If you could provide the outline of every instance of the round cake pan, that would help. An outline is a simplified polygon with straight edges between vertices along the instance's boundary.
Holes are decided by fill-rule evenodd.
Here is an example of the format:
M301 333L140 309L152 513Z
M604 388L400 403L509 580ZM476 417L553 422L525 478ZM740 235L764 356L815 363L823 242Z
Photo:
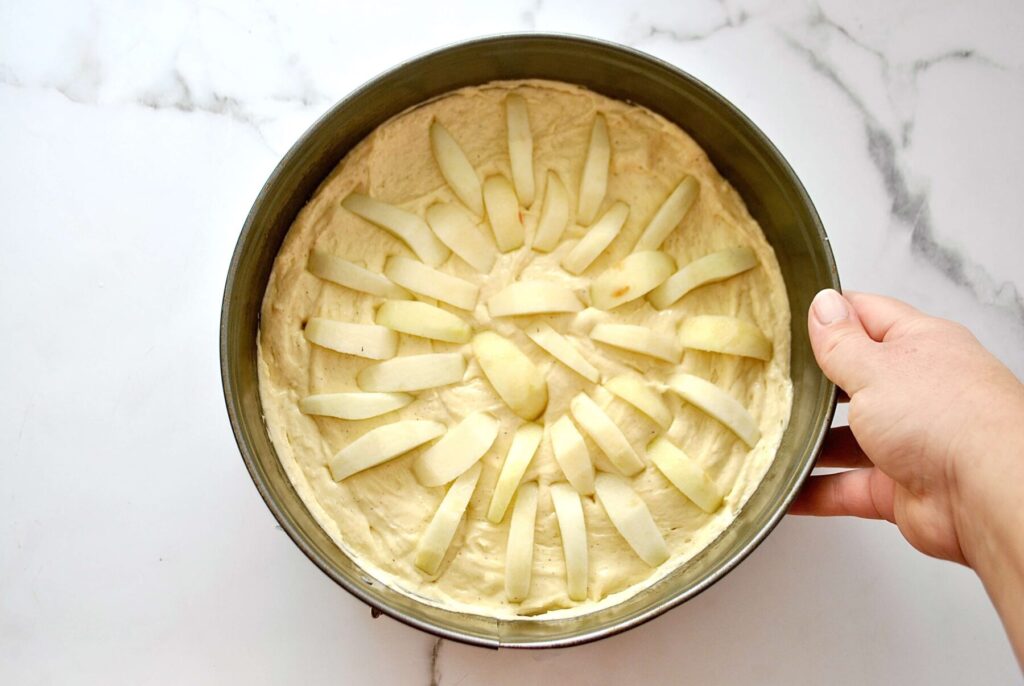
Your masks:
M244 223L228 272L221 313L220 352L223 385L229 418L244 462L268 507L297 546L329 577L377 611L441 637L489 647L562 647L591 641L634 627L699 594L740 562L774 529L812 468L835 409L835 388L817 368L808 341L805 314L816 291L840 284L824 227L801 183L777 149L751 121L718 93L678 68L635 50L592 39L562 35L522 34L482 38L447 47L406 62L381 75L336 104L294 144L267 180ZM499 620L437 608L418 601L375 580L333 543L307 510L283 470L265 426L258 389L256 344L261 303L275 257L296 214L347 152L381 123L413 106L461 87L497 80L536 78L575 83L610 97L642 105L676 123L700 144L720 173L738 190L777 254L792 311L793 414L772 467L731 526L707 548L677 570L620 604L575 618Z

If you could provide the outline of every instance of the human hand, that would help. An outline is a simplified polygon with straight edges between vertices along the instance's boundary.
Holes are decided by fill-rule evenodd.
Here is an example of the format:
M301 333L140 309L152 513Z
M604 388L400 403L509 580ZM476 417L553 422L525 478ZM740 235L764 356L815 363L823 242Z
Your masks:
M1021 521L1017 513L1024 490L1022 459L1024 452L1024 387L1005 366L988 353L964 326L925 315L903 302L880 296L852 293L844 297L828 289L816 295L808 319L810 340L820 367L850 397L849 426L830 430L818 466L854 468L840 473L811 477L790 511L795 514L859 516L893 521L911 544L928 555L973 565L986 543L985 523L991 520Z

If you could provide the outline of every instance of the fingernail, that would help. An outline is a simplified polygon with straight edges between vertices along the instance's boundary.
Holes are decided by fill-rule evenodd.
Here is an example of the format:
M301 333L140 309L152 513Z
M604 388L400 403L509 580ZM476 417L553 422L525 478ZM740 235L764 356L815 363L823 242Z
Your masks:
M827 289L818 293L813 300L811 308L815 318L821 325L827 326L839 321L847 319L849 315L849 310L845 299L837 292L831 289Z

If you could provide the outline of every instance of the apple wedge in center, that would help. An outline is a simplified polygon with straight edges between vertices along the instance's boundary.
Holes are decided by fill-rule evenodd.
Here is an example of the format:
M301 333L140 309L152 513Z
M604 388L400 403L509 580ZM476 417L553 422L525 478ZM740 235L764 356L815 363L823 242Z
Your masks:
M498 395L512 411L527 421L531 421L539 416L544 410L548 401L548 392L545 377L537 367L513 342L491 331L486 331L477 334L473 339L473 351L484 374Z
M451 543L476 488L483 466L478 463L468 469L452 483L417 545L415 553L415 565L428 575L436 575Z
M533 423L526 423L519 427L513 437L512 442L504 461L492 495L487 517L493 523L500 523L503 518L514 493L533 458L543 437L543 427Z
M405 453L443 434L446 429L445 425L438 422L425 420L403 420L372 429L336 453L328 464L334 481L340 481L356 473L375 466Z
M466 363L462 353L435 353L401 356L363 368L356 377L357 384L363 391L388 392L413 392L452 384L462 380L466 367Z
M596 478L595 487L597 498L614 526L630 546L642 560L652 567L657 567L669 558L669 550L646 505L625 478L607 473L601 473Z
M453 428L449 429L443 438L420 455L413 464L413 471L418 481L424 486L429 487L440 486L453 480L479 461L490 448L497 436L500 424L494 416L484 412L476 412L468 416Z
M588 434L619 471L628 476L632 476L643 470L644 464L622 432L601 408L585 393L579 393L570 403L570 411L583 430Z
M644 251L633 253L611 267L593 281L591 285L591 301L595 307L605 310L609 310L642 297L666 280L675 271L675 262L668 254L658 251Z
M572 601L584 601L587 597L588 575L588 546L585 519L579 494L567 483L555 483L550 486L550 492L559 527L566 567L568 596Z
M378 309L375 320L378 324L402 333L452 343L465 343L469 341L472 328L455 314L423 302L402 300L388 300Z
M449 250L431 231L424 220L417 215L389 204L358 193L352 192L341 202L344 208L366 220L384 229L407 244L417 256L425 263L432 266L440 265L450 254Z
M382 360L394 357L397 351L398 338L396 333L384 326L344 322L315 317L307 321L304 331L305 338L311 343L338 352L376 360Z
M494 317L530 315L544 313L555 313L578 312L585 308L583 304L570 288L552 281L519 281L510 284L488 299L487 304L490 315Z
M683 347L700 350L753 358L765 361L770 360L772 355L772 344L755 324L734 317L718 315L695 315L685 318L679 328L680 341Z
M632 352L645 355L674 364L678 364L682 354L681 347L672 335L656 332L644 326L624 324L603 324L596 325L592 330L590 336L592 340Z
M562 416L549 428L552 451L558 464L566 478L575 490L584 495L591 495L594 491L594 480L595 472L584 439L568 416Z
M388 258L385 264L384 273L391 281L419 295L434 299L465 310L471 310L475 307L479 292L478 287L467 281L432 268L422 263L403 256L395 255Z
M668 387L682 398L718 421L735 434L747 445L753 448L760 438L760 432L756 420L739 402L725 391L707 380L690 374L678 373L669 378Z
M538 487L535 481L521 485L518 489L510 523L506 552L506 596L510 602L520 602L528 596L531 582L534 547L534 540L538 495Z

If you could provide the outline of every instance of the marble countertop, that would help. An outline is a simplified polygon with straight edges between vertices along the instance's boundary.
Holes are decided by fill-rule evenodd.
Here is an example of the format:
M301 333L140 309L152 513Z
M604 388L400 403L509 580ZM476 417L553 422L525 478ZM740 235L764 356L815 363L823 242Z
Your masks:
M496 32L545 30L594 35L646 50L696 75L737 104L773 139L807 186L829 232L846 287L883 292L966 324L1019 375L1024 374L1024 242L1016 167L1024 157L1024 9L1019 2L772 2L757 0L630 3L513 2L323 3L14 0L0 4L0 327L0 432L4 437L0 498L0 677L4 683L360 683L390 684L649 683L1011 683L1020 675L995 613L971 571L922 557L903 542L895 528L876 522L787 519L743 565L702 596L631 632L582 648L544 652L492 652L438 640L371 612L316 570L278 527L248 479L228 427L219 384L217 325L224 275L241 223L265 177L300 133L338 98L397 61L452 41Z

